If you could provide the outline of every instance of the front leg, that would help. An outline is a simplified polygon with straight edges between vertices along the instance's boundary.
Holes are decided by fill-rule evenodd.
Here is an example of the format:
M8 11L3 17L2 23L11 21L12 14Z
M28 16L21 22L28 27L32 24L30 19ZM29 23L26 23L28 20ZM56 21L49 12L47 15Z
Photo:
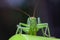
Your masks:
M22 33L22 27L18 25L17 26L16 34L21 33Z
M41 24L37 24L38 31L40 29L42 29L42 30L43 36L47 36L50 37L50 31L47 23L39 23ZM44 32L43 28L45 28L45 30ZM48 30L48 35L46 34L47 32Z
M29 25L23 23L19 23L20 26L28 27Z
M20 24L16 26L18 27L16 33L18 32L22 33L22 30L26 33L30 32L29 31L29 26L28 28L29 25L22 23L18 23ZM25 27L22 27L23 26Z

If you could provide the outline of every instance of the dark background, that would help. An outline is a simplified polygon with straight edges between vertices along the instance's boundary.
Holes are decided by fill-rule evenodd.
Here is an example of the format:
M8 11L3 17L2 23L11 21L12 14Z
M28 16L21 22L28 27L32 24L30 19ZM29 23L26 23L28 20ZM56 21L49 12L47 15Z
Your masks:
M26 20L27 20L28 16L26 16L24 13L22 13L17 10L15 10L14 8L18 8L23 10L28 13L29 15L32 16L33 13L33 10L35 6L34 5L36 5L37 1L39 1L38 8L36 9L36 16L41 17L41 20L42 22L48 22L49 23L50 31L51 31L51 36L53 36L58 38L60 38L60 18L59 17L60 17L60 14L59 14L60 13L60 0L38 0L36 1L36 0L26 0L24 1L24 0L23 1L22 0L19 1L19 0L16 1L16 0L14 1L14 0L12 1L12 0L9 1L8 0L0 0L0 40L8 40L8 38L10 38L11 36L15 34L15 31L16 31L16 26L19 22L23 22L26 23ZM38 35L40 35L40 31L38 32ZM37 11L39 11L37 12ZM39 13L37 14L37 13Z

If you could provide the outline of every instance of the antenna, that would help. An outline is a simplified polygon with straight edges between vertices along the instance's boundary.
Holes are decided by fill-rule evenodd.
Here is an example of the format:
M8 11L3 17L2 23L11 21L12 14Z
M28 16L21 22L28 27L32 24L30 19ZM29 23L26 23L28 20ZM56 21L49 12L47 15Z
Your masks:
M33 17L35 16L37 7L38 7L39 0L35 2L37 3L34 4L36 4L34 8Z
M30 17L30 15L24 11L20 9L15 9L21 12Z

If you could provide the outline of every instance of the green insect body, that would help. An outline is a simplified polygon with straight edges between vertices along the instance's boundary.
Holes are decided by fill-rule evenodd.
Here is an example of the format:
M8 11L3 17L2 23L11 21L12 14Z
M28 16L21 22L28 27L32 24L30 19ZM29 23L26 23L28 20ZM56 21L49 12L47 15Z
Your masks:
M31 35L36 35L37 31L39 31L39 29L41 29L43 34L43 36L47 36L50 37L50 31L48 25L48 23L42 23L40 22L40 18L30 17L27 19L27 24L22 23L18 23L20 24L16 27L18 27L16 33L17 35L18 31L20 33L22 33L22 30L28 34ZM48 35L46 34L47 32L48 30ZM24 27L21 26L26 26ZM45 27L45 32L44 30ZM37 19L38 19L38 20L37 21ZM20 29L20 30L19 31L19 29Z
M21 10L17 9L19 11L27 15L27 16L29 16L27 20L27 24L24 23L20 23L17 26L16 34L12 36L11 38L9 38L9 40L60 40L60 39L56 39L56 38L51 38L51 35L50 35L50 30L49 30L48 23L41 23L40 18L39 17L37 18L35 17L35 13L37 9L37 5L38 5L39 1L36 1L37 2L36 5L35 4L34 11L33 11L33 17L30 17L30 15L28 15L28 13L25 12L20 9ZM41 29L43 36L36 36L37 32L39 31L39 29ZM22 31L24 31L26 34L22 34ZM27 36L26 34L28 34ZM45 27L45 30L44 30ZM47 36L47 37L44 36ZM47 37L49 37L47 38ZM23 26L24 26L24 27Z
M17 25L18 28L17 28L16 34L11 37L11 38L9 38L9 40L60 40L60 39L57 38L50 37L50 32L48 27L48 23L41 23L40 20L39 20L40 18L37 18L38 19L38 23L35 17L31 17L27 19L27 24L24 24L24 23L19 23L19 25ZM43 36L36 36L37 31L39 31L40 28L42 30ZM22 34L22 30L28 34ZM48 31L48 35L46 34L46 31ZM46 28L44 32L43 28ZM22 27L22 25L26 27ZM45 37L45 36L48 36L48 37ZM20 34L19 33L20 33ZM44 36L44 37L43 37Z
M48 26L48 23L41 23L39 16L38 18L35 18L35 17L30 17L27 19L27 24L24 23L20 23L17 26L16 34L11 37L11 38L9 38L9 40L60 40L60 39L55 38L51 37L51 35L50 35L50 31ZM38 36L36 35L38 30L39 31L39 29L41 29L43 36ZM22 29L26 34L22 34ZM45 37L46 35L47 37ZM44 30L45 27L45 30ZM29 34L27 35L27 34ZM23 27L24 26L24 27ZM47 33L48 33L48 34Z
M31 17L27 20L30 20L30 24L28 25L30 25L29 34L32 35L36 35L37 31L37 26L36 28L37 24L36 19L37 18Z

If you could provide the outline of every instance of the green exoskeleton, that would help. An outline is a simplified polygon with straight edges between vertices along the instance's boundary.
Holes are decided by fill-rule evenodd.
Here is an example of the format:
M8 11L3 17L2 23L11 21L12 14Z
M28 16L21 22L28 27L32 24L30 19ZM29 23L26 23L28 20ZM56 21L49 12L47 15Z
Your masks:
M30 35L36 35L37 34L37 30L38 32L40 28L41 29L43 34L43 36L47 36L50 37L50 31L48 25L48 23L41 23L39 16L37 19L35 16L35 12L38 4L38 0L35 6L33 14L34 14L33 17L31 17L28 15L29 14L25 12L20 10L22 12L23 12L29 16L27 20L27 24L21 23L20 22L17 26L17 28L16 35L18 33L22 33L22 30L26 33ZM44 29L45 27L45 31ZM48 35L47 33L48 31ZM23 26L25 27L22 27Z
M36 11L39 1L40 0L38 0L34 8L33 15L33 17L29 17L31 16L27 14L29 13L27 13L23 11L20 9L19 10L20 12L24 12L24 14L25 14L29 16L27 20L27 24L21 23L20 23L16 26L18 27L16 33L17 34L18 33L22 33L22 30L26 33L30 35L36 35L37 34L37 30L38 32L40 28L41 29L43 34L43 36L48 36L50 37L50 31L48 25L48 23L41 23L39 16L37 19L35 16ZM45 31L44 29L45 27ZM48 35L47 34L48 31ZM22 27L23 26L25 27Z
M9 38L9 40L55 40L55 39L58 40L58 39L55 38L51 38L50 36L52 36L50 35L50 30L49 30L48 23L43 23L41 22L40 17L37 18L37 17L35 17L35 13L36 13L36 8L39 8L37 6L39 2L39 0L38 1L36 0L37 3L36 4L34 7L36 7L34 8L34 12L33 13L34 14L33 17L30 17L30 15L28 15L29 14L21 10L21 9L17 9L18 11L23 12L25 14L28 15L27 23L26 24L25 23L20 23L17 26L16 34L12 36L11 38ZM44 37L41 36L36 36L36 35L40 28ZM26 34L22 34L22 31L24 31ZM28 34L27 36L26 34ZM46 38L45 36L47 36ZM34 0L35 1L35 0ZM34 36L35 35L35 36ZM49 37L49 38L48 38ZM60 39L59 40L60 40Z
M38 18L33 17L29 17L27 20L27 24L21 23L20 22L18 26L17 24L18 29L17 27L16 35L19 31L19 33L22 33L22 30L28 34L31 35L36 35L37 31L39 31L40 28L42 30L43 36L47 36L50 37L50 31L48 25L48 23L41 23L39 16ZM26 27L21 27L24 26ZM45 27L45 31L44 29ZM48 31L48 35L47 33Z

